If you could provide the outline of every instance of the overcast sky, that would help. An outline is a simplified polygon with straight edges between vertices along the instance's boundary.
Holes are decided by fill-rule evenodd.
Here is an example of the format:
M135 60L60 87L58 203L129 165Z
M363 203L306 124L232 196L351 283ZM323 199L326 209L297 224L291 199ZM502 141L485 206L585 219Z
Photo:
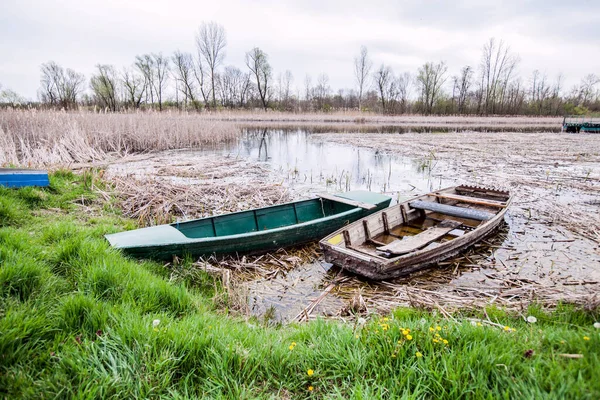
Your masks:
M519 70L523 82L527 83L534 68L544 72L552 82L562 72L569 88L588 73L600 74L600 0L428 0L367 1L339 0L264 0L248 1L236 0L192 1L170 0L0 0L0 84L30 99L35 99L39 83L41 64L51 60L85 74L88 79L97 63L112 64L120 68L133 62L135 55L152 52L170 54L175 50L195 52L194 35L202 21L215 21L224 26L227 36L225 64L244 68L244 53L256 45L266 52L276 75L289 69L293 73L295 86L302 87L306 74L311 74L314 83L320 73L327 73L333 90L354 87L353 60L362 45L366 45L374 65L389 64L396 73L408 71L414 74L419 66L428 61L447 61L450 76L456 74L463 65L478 66L483 44L491 37L504 40L521 59Z

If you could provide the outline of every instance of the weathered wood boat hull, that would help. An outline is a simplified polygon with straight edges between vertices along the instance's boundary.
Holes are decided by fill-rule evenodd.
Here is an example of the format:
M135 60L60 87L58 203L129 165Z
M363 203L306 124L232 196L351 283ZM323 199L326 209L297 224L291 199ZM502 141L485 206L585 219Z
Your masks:
M314 199L279 205L167 225L163 225L114 234L105 236L113 247L119 248L128 254L136 257L169 260L174 256L190 255L195 257L213 255L258 253L301 244L317 240L337 229L371 213L386 208L392 200L387 196L366 192L356 191L338 195L339 201L324 199ZM371 209L353 206L356 201Z
M465 218L443 215L432 211L428 212L423 209L411 208L411 204L417 206L423 201L439 200L439 195L452 192L457 188L449 188L402 203L373 214L333 233L320 241L325 260L350 272L374 280L390 279L409 275L443 260L457 255L494 232L502 222L511 200L509 193L485 189L464 187L470 190L499 194L496 198L502 198L504 193L504 201L500 202L495 200L479 201L489 205L488 209L502 207L494 213L481 211L467 209L464 214L472 218ZM473 226L473 230L441 243L437 243L433 246L426 243L423 248L417 248L410 253L388 258L365 244L384 232L392 226L398 227L417 219L417 213L423 218L423 213L437 219L448 220L470 221ZM460 213L459 207L452 206ZM479 225L475 225L479 218Z
M49 180L47 171L23 169L0 168L0 186L4 186L13 188L17 188L31 186L45 187L49 186Z

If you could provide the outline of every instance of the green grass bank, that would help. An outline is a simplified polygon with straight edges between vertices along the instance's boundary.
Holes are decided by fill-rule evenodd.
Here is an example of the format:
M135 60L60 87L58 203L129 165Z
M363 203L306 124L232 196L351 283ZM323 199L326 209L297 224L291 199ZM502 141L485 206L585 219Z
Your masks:
M599 311L583 311L564 304L550 314L534 307L518 315L509 315L498 309L486 309L486 321L469 320L484 316L456 312L451 320L423 310L401 309L388 316L372 316L363 324L346 325L331 321L318 321L304 325L272 326L257 320L228 315L226 297L216 280L192 268L189 261L176 266L128 259L109 247L102 235L134 227L134 222L121 217L111 200L97 198L91 186L100 184L92 174L74 175L69 172L52 173L50 188L0 189L0 397L13 398L243 398L390 398L551 398L600 399L600 329L594 327ZM522 316L533 316L538 321L528 324Z

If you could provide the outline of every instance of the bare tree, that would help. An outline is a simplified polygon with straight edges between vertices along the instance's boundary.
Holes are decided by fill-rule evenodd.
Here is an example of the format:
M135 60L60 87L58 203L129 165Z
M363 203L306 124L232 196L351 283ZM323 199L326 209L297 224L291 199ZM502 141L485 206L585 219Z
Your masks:
M132 69L124 68L121 78L123 87L127 98L126 102L135 108L139 108L143 97L147 87L145 83L144 77L138 74Z
M470 66L466 66L461 69L460 75L453 78L453 90L455 93L457 101L457 110L459 114L465 113L469 90L472 84L473 70Z
M480 67L481 71L482 89L481 98L484 103L484 107L485 113L496 113L498 110L498 106L504 103L507 88L514 75L519 59L518 55L513 55L510 51L510 47L505 45L503 41L496 43L495 39L491 38L483 47L482 59Z
M156 78L155 64L152 55L148 54L145 54L140 56L136 56L136 60L135 65L138 69L144 78L144 91L146 95L146 103L154 104L154 82Z
M179 51L175 51L172 58L174 69L174 77L177 83L178 90L183 94L185 107L187 107L189 101L194 108L198 109L198 103L195 97L195 85L194 64L192 55L189 53L183 53Z
M268 61L268 55L256 46L250 51L246 53L246 64L250 70L256 81L256 86L264 108L267 111L270 92L270 83L272 72L271 66Z
M360 112L362 105L362 99L364 91L369 89L365 86L368 84L368 78L370 74L372 67L372 63L368 57L368 52L366 47L362 46L359 56L354 58L354 69L356 81L358 88L358 106Z
M288 70L286 70L283 76L282 84L283 88L282 89L283 97L282 101L283 101L284 108L290 107L289 106L291 94L291 86L294 79L293 76L292 72Z
M551 94L551 88L547 81L547 76L536 69L532 73L530 95L530 104L532 109L539 114L542 114L544 105Z
M152 56L154 62L155 70L155 78L153 81L153 88L156 95L160 111L162 111L162 102L163 92L167 85L168 76L169 68L169 59L160 53L156 54L153 53Z
M433 111L433 107L440 94L442 86L446 79L447 66L444 61L439 63L427 63L419 68L416 80L420 90L420 99L423 104L425 113L429 114Z
M226 36L224 28L215 22L211 22L207 23L202 23L196 36L196 45L199 54L206 64L210 75L211 81L212 99L213 107L216 107L215 88L216 69L222 62L225 56Z
M383 113L386 113L388 104L387 103L391 94L392 88L393 90L392 84L394 79L392 71L390 67L382 64L379 68L374 74L374 81L378 90L380 98L382 105L382 109Z
M327 74L323 73L319 75L317 80L317 84L314 89L314 98L316 101L318 110L321 110L325 108L326 101L330 94L331 90L329 83L329 78Z
M205 68L202 61L201 57L199 56L194 66L193 72L205 105L208 107L211 93L210 87L206 88L207 84L205 80Z
M594 100L597 95L595 88L600 82L600 78L594 74L589 74L583 77L579 86L579 100L581 104L585 106Z
M551 112L555 115L559 115L560 108L562 104L561 93L564 78L562 74L563 73L559 73L555 82L552 88L551 100L552 104L551 108L552 108Z
M0 83L0 104L7 104L18 105L22 104L27 103L26 99L14 91L8 88L2 90L2 86Z
M396 83L396 87L398 92L399 101L400 101L401 112L404 113L407 111L408 107L411 85L413 79L409 72L404 72L398 76Z
M110 110L114 113L117 109L119 101L119 80L115 68L111 65L106 65L98 64L96 66L97 72L90 79L90 87L95 97L102 105Z
M249 87L249 75L244 73L235 66L229 66L225 68L223 73L219 77L217 85L220 91L222 100L224 106L233 107L239 106L244 107Z
M312 99L312 77L308 74L306 74L305 77L304 82L305 100L309 103Z
M85 79L84 75L67 68L66 70L62 67L53 61L41 65L41 71L42 75L41 80L40 97L42 101L53 106L59 106L67 109L76 106L78 97L82 90Z

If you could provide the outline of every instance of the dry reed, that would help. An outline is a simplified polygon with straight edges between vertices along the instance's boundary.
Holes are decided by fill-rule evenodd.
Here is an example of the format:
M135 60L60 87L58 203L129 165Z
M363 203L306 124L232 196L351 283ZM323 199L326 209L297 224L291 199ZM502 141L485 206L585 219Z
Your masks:
M201 148L236 139L240 133L239 129L233 122L210 120L198 114L170 113L158 113L102 114L83 112L0 110L0 165L11 164L21 166L47 166L76 163L86 163L103 160L113 156L119 157L130 154L171 149L190 148Z
M518 116L461 116L449 115L445 116L429 115L380 115L373 113L353 111L344 111L329 113L295 113L271 111L234 111L228 110L221 112L204 115L207 119L257 123L268 122L322 123L339 123L401 125L417 126L422 125L435 125L440 126L455 125L465 126L474 125L491 127L496 126L519 127L527 126L550 127L562 124L562 117Z

